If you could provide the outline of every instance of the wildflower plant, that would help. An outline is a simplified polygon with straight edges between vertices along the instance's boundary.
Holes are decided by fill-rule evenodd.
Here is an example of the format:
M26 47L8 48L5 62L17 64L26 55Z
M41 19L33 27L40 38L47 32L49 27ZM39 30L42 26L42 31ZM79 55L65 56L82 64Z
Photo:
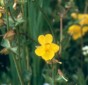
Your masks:
M88 42L88 13L87 14L88 5L87 0L83 1L84 0L0 0L0 85L52 85L88 85L87 80L88 82L88 68L87 70L88 64L88 58L84 56L87 55L88 51L86 46ZM84 10L85 12L82 11Z
M38 40L41 45L42 46L37 46L36 50L35 51L35 52L37 55L42 57L45 61L50 60L55 56L55 53L59 51L59 46L56 44L52 43L53 39L52 35L51 34L47 34L44 36L45 35L40 35L38 38Z
M78 24L79 25L75 24L69 27L68 33L72 36L74 40L76 40L81 37L87 33L88 33L88 26L85 25L88 25L88 14L84 14L72 13L71 16L76 20L78 20Z
M82 37L83 36L87 33L88 33L88 26L84 26L82 27L79 25L72 25L71 27L70 25L68 32L72 37L74 40L78 40L77 39Z

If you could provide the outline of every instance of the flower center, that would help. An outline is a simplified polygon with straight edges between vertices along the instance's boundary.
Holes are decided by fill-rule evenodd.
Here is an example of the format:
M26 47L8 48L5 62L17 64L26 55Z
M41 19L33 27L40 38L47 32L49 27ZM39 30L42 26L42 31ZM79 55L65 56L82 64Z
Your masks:
M50 45L51 44L47 43L45 45L45 51L48 52L50 51Z

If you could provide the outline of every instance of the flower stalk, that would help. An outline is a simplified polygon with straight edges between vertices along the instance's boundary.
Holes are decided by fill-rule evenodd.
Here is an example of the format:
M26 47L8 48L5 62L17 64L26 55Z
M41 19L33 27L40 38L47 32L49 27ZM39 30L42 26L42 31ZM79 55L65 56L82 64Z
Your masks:
M62 43L61 45L63 38L63 16L64 15L60 14L60 51L59 52L61 56L62 52Z

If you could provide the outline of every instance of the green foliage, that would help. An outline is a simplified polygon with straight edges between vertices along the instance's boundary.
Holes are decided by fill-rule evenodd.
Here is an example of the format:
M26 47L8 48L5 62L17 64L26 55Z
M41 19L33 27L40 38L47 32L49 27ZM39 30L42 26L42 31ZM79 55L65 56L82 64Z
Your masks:
M0 53L3 53L2 55L0 54L0 85L6 84L9 85L43 85L44 83L48 83L51 85L88 85L88 56L84 56L82 53L82 47L86 45L88 45L88 40L87 35L88 37L88 32L81 38L77 40L73 40L71 36L69 35L68 34L68 28L73 24L77 24L80 22L77 20L73 20L70 16L72 12L83 13L87 13L88 11L88 5L87 0L18 0L15 3L14 0L0 0L0 5L4 7L5 13L3 11L3 15L0 19L4 20L4 21L3 25L0 25L0 42L1 44ZM59 50L61 51L56 54L55 59L59 62L60 60L63 64L60 64L55 61L49 61L49 63L46 62L35 54L35 49L37 45L38 47L38 36L42 34L46 34L48 33L52 34L54 38L54 42L63 47ZM9 51L8 55L4 55L5 53L6 52L1 52L3 47L4 48L8 50L6 51ZM13 30L15 34L13 36L7 33L11 30ZM4 37L8 34L10 39ZM13 8L14 3L16 4L15 7L16 9ZM61 73L58 72L58 69L61 69ZM11 62L9 66L6 62ZM6 57L2 59L3 55L4 56ZM0 12L1 14L1 10L0 8Z

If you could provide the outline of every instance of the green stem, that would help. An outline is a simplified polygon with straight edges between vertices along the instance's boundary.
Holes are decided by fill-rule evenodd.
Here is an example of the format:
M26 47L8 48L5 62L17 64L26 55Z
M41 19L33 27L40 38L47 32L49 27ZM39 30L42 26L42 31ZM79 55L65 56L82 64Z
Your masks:
M21 0L22 4L21 5L21 9L23 16L24 14L24 0Z
M84 13L87 13L88 5L88 0L86 0L85 3Z
M29 54L27 46L26 49L26 65L28 72L30 70L29 65Z
M80 41L81 46L81 54L82 52L83 42L83 30L82 32L83 26L81 26L81 43ZM81 67L83 67L83 58L82 53L81 55Z
M37 0L34 1L35 4L37 8L40 10L41 13L41 12L45 20L46 20L47 23L51 32L52 33L53 37L56 37L54 36L54 33L52 29L53 29L53 27L51 22L45 12L43 11L43 9L39 6L39 4L37 3ZM35 2L36 2L36 3ZM55 38L54 38L55 39Z
M32 80L33 84L33 85L37 85L37 76L36 71L37 73L36 64L37 61L35 60L38 58L34 57L33 58L33 67L32 65L33 71L33 82ZM26 0L28 1L28 12L30 15L30 9L31 1L30 0ZM34 32L36 31L34 29L32 32L35 34ZM36 44L33 44L33 50L35 45ZM30 16L28 16L28 19L30 19ZM35 56L34 53L33 56ZM33 37L35 37L34 35ZM29 22L29 24L30 24L30 23ZM29 25L28 24L28 26L29 26ZM30 28L29 27L29 29L30 29Z
M14 22L16 22L16 21L11 11L10 7L8 7L9 12L11 17Z
M62 53L62 43L61 43L63 39L63 16L64 15L60 14L60 51L59 51L61 56Z
M28 47L26 45L26 67L28 72L30 70L29 63L29 56ZM30 83L29 81L27 85L30 85Z
M54 69L55 71L54 66L54 64L52 62L52 85L55 85L55 74L54 76L55 72Z
M24 82L22 78L22 74L21 63L21 57L20 53L21 55L20 44L20 30L18 26L17 31L17 36L18 48L18 54L19 62L18 60L19 65L18 63L19 66L19 70L21 75L20 74L21 78L23 84L21 85L24 85Z
M8 12L8 8L5 3L6 3L5 0L3 0L5 9L6 11L6 18L7 28L7 32L9 29L9 21Z
M6 8L6 15L7 27L7 32L9 29L9 21L8 10Z
M19 70L18 65L14 56L13 57L13 58L16 69L18 76L19 80L21 85L23 85L22 81Z

